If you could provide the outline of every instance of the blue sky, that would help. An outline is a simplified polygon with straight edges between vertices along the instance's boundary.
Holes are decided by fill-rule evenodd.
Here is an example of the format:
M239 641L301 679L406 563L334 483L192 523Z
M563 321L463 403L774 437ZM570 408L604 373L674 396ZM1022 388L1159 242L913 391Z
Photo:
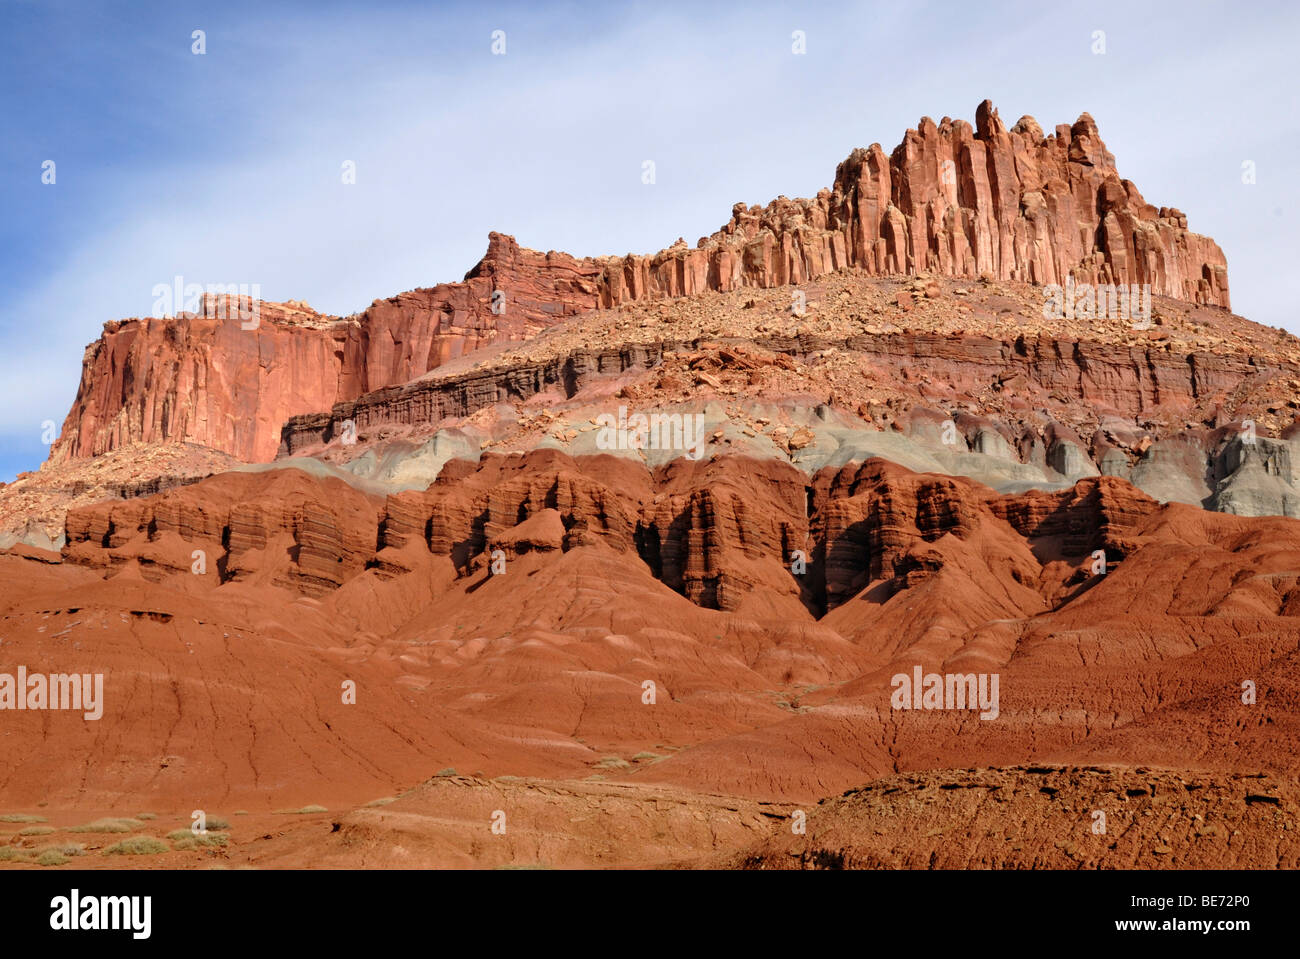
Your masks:
M1235 312L1300 333L1293 286L1300 141L1295 51L1300 5L1205 3L1038 4L902 3L464 3L80 2L0 0L0 356L0 480L43 461L42 421L62 423L76 390L83 351L107 320L149 314L158 282L257 283L268 300L304 299L320 310L346 315L395 292L459 278L482 255L490 229L513 234L526 246L585 255L654 251L684 236L690 244L726 222L733 202L813 195L852 148L878 141L890 150L922 116L973 118L977 103L990 97L1008 124L1029 113L1048 129L1090 111L1121 169L1153 204L1176 206L1226 250ZM793 30L806 32L807 54L791 54ZM505 30L506 54L492 55L492 31ZM191 53L195 29L206 31L206 54ZM341 184L341 165L356 163L356 185ZM645 159L656 163L655 185L640 182ZM1255 162L1256 184L1241 183L1245 160ZM56 162L56 183L40 180L45 160ZM1096 30L1105 31L1106 53L1091 52Z

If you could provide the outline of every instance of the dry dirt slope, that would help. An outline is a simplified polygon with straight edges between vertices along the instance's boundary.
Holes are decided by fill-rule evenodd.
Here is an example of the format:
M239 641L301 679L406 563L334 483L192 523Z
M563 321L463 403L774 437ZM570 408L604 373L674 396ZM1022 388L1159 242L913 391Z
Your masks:
M1237 866L1295 868L1300 862L1296 784L1264 776L1220 776L1146 768L1025 766L998 769L946 770L890 776L819 803L808 817L805 836L785 829L738 862L746 868L891 868L914 869L1053 868L1219 868Z

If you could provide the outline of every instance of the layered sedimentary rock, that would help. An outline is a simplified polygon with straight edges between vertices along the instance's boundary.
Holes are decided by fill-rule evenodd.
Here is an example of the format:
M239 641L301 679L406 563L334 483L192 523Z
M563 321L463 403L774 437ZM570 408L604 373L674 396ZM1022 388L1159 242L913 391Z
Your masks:
M778 199L766 207L735 205L731 221L692 250L683 242L652 257L630 256L604 266L602 304L611 305L648 296L684 296L704 291L797 284L848 266L874 274L932 272L952 276L991 276L1040 284L1063 283L1067 276L1091 284L1150 284L1153 293L1201 304L1229 307L1226 259L1213 240L1188 232L1186 217L1179 210L1149 205L1131 182L1120 178L1089 114L1045 137L1034 118L1024 117L1008 131L988 100L977 109L975 128L962 120L922 121L889 156L878 144L854 151L838 168L833 186L811 199Z
M485 258L459 282L402 293L345 319L323 316L297 304L263 303L256 329L236 317L218 320L219 304L207 299L198 315L110 323L85 353L80 387L50 462L95 455L132 443L190 441L251 461L273 457L284 420L411 380L452 359L499 340L525 338L571 315L639 300L802 283L849 267L873 275L923 272L1048 284L1064 282L1150 284L1153 293L1194 303L1229 306L1225 259L1213 241L1189 232L1180 211L1148 205L1131 182L1121 179L1088 114L1046 136L1030 117L1007 130L987 100L977 111L976 122L923 120L889 156L878 144L856 151L838 167L833 186L807 201L779 198L765 207L736 205L726 226L691 250L683 241L653 256L583 258L521 249L511 237L492 233Z
M968 476L1001 491L1056 487L1100 473L1127 478L1153 497L1250 515L1297 514L1300 457L1285 455L1293 422L1300 407L1300 340L1219 310L1158 297L1147 328L1117 317L1090 321L1043 317L1043 289L1027 284L928 277L880 279L846 271L809 284L805 314L791 312L788 289L717 293L637 304L578 317L538 339L483 355L478 363L439 371L286 423L280 455L321 457L381 483L400 476L403 487L429 483L449 455L476 458L480 449L523 451L542 444L581 456L612 448L597 424L620 411L692 416L702 455L729 451L793 462L806 472L879 455L914 470ZM1256 433L1260 442L1254 456L1221 455L1229 445ZM650 445L641 458L655 467L675 455Z
M66 530L68 556L96 565L113 566L135 561L158 577L165 573L206 572L209 565L223 580L267 580L308 594L333 589L362 572L373 553L380 502L335 479L316 480L297 470L278 470L263 474L227 472L184 489L140 499L108 502L68 512ZM201 569L196 567L196 549L202 551Z
M318 410L391 384L406 382L451 359L500 338L522 339L569 315L595 308L597 266L565 255L522 250L512 238L493 233L485 256L463 280L376 301L361 314L343 319L322 315L300 304L259 303L255 319L247 307L242 313L225 297L205 297L200 311L173 318L133 319L105 324L103 335L86 349L78 394L49 457L52 463L100 454L132 443L193 442L224 451L244 461L267 461L275 455L281 425L292 415Z
M49 456L51 464L98 455L138 443L191 442L218 450L245 461L264 459L275 450L268 438L286 418L337 398L345 330L312 312L282 310L280 304L261 303L256 329L247 329L235 310L223 318L203 313L106 323L101 337L86 348L77 396Z
M953 864L1027 864L1033 843L1074 823L1079 843L1096 838L1077 811L1106 808L1116 836L1147 809L1172 809L1170 824L1141 832L1142 850L1186 864L1272 864L1293 796L1261 780L1240 780L1208 808L1169 777L1133 781L1152 762L1199 770L1190 786L1210 786L1209 773L1266 772L1292 782L1297 771L1300 524L1152 504L1120 479L1091 477L1062 492L999 496L973 482L910 472L878 460L808 476L790 466L729 456L653 470L611 456L575 459L545 450L450 463L433 488L377 498L291 468L233 472L143 499L74 511L64 554L3 552L7 656L32 670L103 672L108 700L100 726L66 714L15 713L0 776L11 809L39 809L62 827L92 818L57 808L111 808L146 790L161 819L186 818L196 793L219 796L213 809L250 809L229 850L264 867L277 861L258 837L277 828L271 809L325 806L344 832L304 820L303 835L357 857L362 834L342 811L360 803L395 826L373 834L379 852L409 865L420 827L407 785L433 773L447 786L471 772L481 795L449 820L443 790L423 816L462 839L465 863L481 861L473 843L515 776L546 776L624 792L640 784L809 804L883 775L940 769L1040 764L1124 766L1124 778L1091 788L1062 774L1025 791L1024 780L988 782L1010 791L1009 819L959 801L969 775L927 781L957 801L904 816L887 843L871 830L899 811L895 781L863 817L809 819L807 851L899 852L899 864L927 863L935 815L953 824ZM1000 675L1001 697L988 721L971 708L895 709L890 677L915 670ZM511 822L559 843L606 815L591 795L541 822L516 809ZM1144 864L1146 854L1123 844L1105 863ZM117 731L111 763L92 744L103 728ZM964 811L976 813L975 847L960 846ZM788 817L766 834L786 844L772 853L789 857ZM18 853L32 846L13 824L7 838ZM803 543L809 559L801 573L789 547ZM715 853L740 852L731 840L713 839ZM543 860L584 864L589 851ZM499 574L483 551L505 553ZM427 862L452 862L443 846ZM1241 678L1259 695L1245 702Z
M705 608L739 609L757 593L792 597L819 613L842 604L872 581L903 581L919 569L917 547L950 535L962 540L998 535L1057 540L1056 553L1077 557L1102 548L1118 559L1126 550L1123 534L1158 506L1122 480L1089 479L1066 491L1005 497L964 479L915 474L882 460L822 471L810 479L791 465L732 456L696 463L681 458L655 471L609 455L575 459L549 449L520 456L487 455L477 464L453 462L428 490L392 494L382 503L334 479L318 481L295 469L229 473L158 496L75 509L67 514L65 557L75 562L110 567L131 561L180 572L191 563L189 544L209 550L223 581L270 576L273 582L313 593L336 588L369 568L397 576L428 555L448 557L464 576L481 569L490 553L513 558L533 550L552 551L596 543L640 558L655 578ZM1033 574L1019 569L1009 576L1028 580Z
M520 247L513 237L491 232L487 253L460 283L447 283L381 300L349 321L338 396L343 400L414 378L450 360L495 341L524 339L565 318L597 307L599 270L595 261L553 252L542 253Z
M1046 402L1076 404L1136 421L1158 410L1167 416L1202 417L1215 399L1237 398L1281 375L1300 375L1300 370L1281 361L1270 367L1249 356L1174 352L1162 344L1122 345L1038 336L1001 340L983 335L898 334L860 334L836 340L812 335L758 338L755 345L778 356L808 362L823 354L856 355L895 375L899 384L924 380L980 388L1007 383L1021 396L1041 395ZM572 353L415 381L338 404L329 411L291 417L284 426L280 454L289 454L337 439L346 422L362 433L384 425L434 425L443 419L463 417L498 403L521 401L551 389L573 396L597 378L656 367L673 354L707 353L708 339L578 349ZM707 373L697 385L708 388ZM919 400L927 391L913 390Z
M0 487L0 550L19 542L45 549L59 549L63 543L65 514L69 508L108 499L129 499L153 494L191 483L239 464L227 454L200 445L177 443L164 445L134 445L122 447L102 456L71 462L62 467L20 474L13 483Z
M998 496L970 481L912 473L879 460L807 477L788 465L730 457L650 471L614 457L571 458L541 449L525 456L486 456L480 464L455 461L433 487L374 500L289 470L228 474L142 501L93 507L70 515L63 575L102 575L113 586L140 577L232 605L277 610L291 622L314 614L317 629L347 635L349 669L402 667L403 680L472 723L511 724L553 744L556 730L589 743L628 742L627 757L656 742L690 742L692 747L639 775L719 792L830 793L894 766L927 768L949 752L980 765L1109 748L1110 757L1166 756L1172 728L1194 753L1251 735L1249 762L1293 766L1289 651L1295 644L1297 526L1287 520L1245 520L1177 506L1160 507L1119 479L1094 477L1062 492ZM945 663L954 669L1003 672L1002 722L985 723L974 715L891 713L889 675ZM1247 732L1222 704L1238 701L1225 675L1255 676L1281 729L1253 720ZM665 713L631 711L650 728L627 734L626 719L647 678L657 680ZM568 776L592 771L562 764L609 754L603 746L555 760ZM195 577L187 565L195 549L208 552L208 574ZM1191 691L1207 697L1191 722L1179 713ZM756 748L772 758L757 772L744 760ZM1162 727L1145 719L1163 708Z

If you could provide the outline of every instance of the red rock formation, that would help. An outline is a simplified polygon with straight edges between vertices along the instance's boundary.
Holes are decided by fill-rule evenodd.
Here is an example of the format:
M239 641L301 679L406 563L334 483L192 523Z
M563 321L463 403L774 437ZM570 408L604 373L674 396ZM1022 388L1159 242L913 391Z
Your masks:
M486 256L458 283L445 283L374 302L366 311L349 320L337 398L345 400L391 385L406 382L444 363L497 340L522 340L565 318L597 307L599 267L594 261L553 252L541 253L520 247L513 237L491 232ZM499 292L495 310L493 298Z
M451 359L500 338L521 339L568 315L595 308L597 268L591 261L521 249L511 237L492 233L486 257L461 281L413 291L375 302L361 314L341 320L293 304L261 303L256 328L218 298L205 298L202 314L162 319L135 319L105 324L103 335L86 349L79 391L49 458L52 463L96 455L130 444L189 441L224 451L244 461L269 461L278 449L281 426L289 417L322 409L388 385L406 382ZM499 313L492 308L495 291L503 293Z
M272 583L310 594L332 589L362 572L373 554L380 504L337 479L316 480L297 470L275 470L266 474L226 472L195 485L188 496L178 490L142 499L107 502L69 512L66 528L69 557L92 565L115 566L138 561L145 570L188 572L194 563L193 549L203 548L205 559L225 582L269 578Z
M1002 497L967 479L916 474L880 459L820 472L810 481L790 464L731 456L696 462L680 459L652 472L637 463L607 455L573 458L552 449L519 455L485 454L478 464L455 460L427 490L394 493L381 505L336 479L317 481L292 468L266 474L233 472L157 496L74 509L67 514L65 557L73 562L110 567L137 560L162 569L188 569L191 542L210 550L224 582L261 574L301 591L328 592L373 567L390 576L405 573L431 554L448 557L463 576L481 568L484 555L500 548L508 557L596 543L640 558L653 576L701 607L739 610L749 604L800 603L819 612L838 607L872 582L893 581L901 589L943 566L927 564L923 546L941 538L1006 541L985 560L1003 579L1029 583L1039 566L1024 550L1020 540L1053 541L1058 554L1077 557L1102 547L1118 559L1129 549L1122 535L1157 506L1122 479L1085 480L1067 491ZM803 552L806 571L794 576L789 569L796 550Z
M82 670L106 674L106 706L101 726L64 713L8 713L14 734L0 739L0 789L10 810L38 807L61 826L93 818L66 810L138 808L143 794L164 821L186 818L200 794L218 809L352 805L396 792L436 769L482 770L470 826L449 826L441 797L428 810L440 829L454 829L474 863L488 813L503 806L500 776L544 776L628 791L627 782L806 803L893 772L1049 762L1077 766L1177 764L1182 770L1264 772L1292 782L1297 772L1300 524L1280 517L1248 519L1152 502L1113 477L1082 482L1069 491L998 496L970 481L908 472L879 460L806 478L790 467L726 456L654 471L606 456L577 460L547 451L449 464L432 489L378 499L292 469L229 473L155 496L72 511L64 553L0 553L8 660L34 672ZM967 710L892 709L891 675L919 666L928 671L1001 674L997 719ZM1083 837L1096 799L1063 780L1010 799L1006 822L1038 822L1024 849L1060 832L1062 803ZM1165 841L1200 865L1268 861L1279 847L1201 842L1216 813L1199 805ZM1236 824L1274 839L1283 823L1257 781L1231 796ZM829 612L802 595L785 550L805 538L813 546L805 580L824 575ZM229 853L266 864L273 822L237 825ZM909 861L935 849L924 809L894 833ZM978 841L974 859L954 845L952 865L983 861L987 836L983 820L953 842ZM622 816L598 814L584 797L545 829ZM380 842L388 856L416 826L404 811ZM484 568L481 550L496 545L509 555L503 577ZM1137 849L1120 844L1112 864L1143 864ZM849 845L901 847L861 830ZM1090 551L1104 548L1111 563L1103 575L1091 567ZM877 806L856 825L874 830L888 806ZM1258 685L1258 703L1242 701L1242 677ZM310 843L342 842L319 822ZM19 851L32 848L13 826L4 837ZM511 804L520 832L540 826ZM641 840L616 833L608 844L621 851ZM206 572L191 568L193 549L207 551ZM114 736L111 754L93 746L105 729ZM668 587L668 570L681 570L679 593ZM649 680L658 694L652 709L642 697ZM350 680L357 700L340 699Z
M834 185L810 200L778 198L765 208L736 205L729 223L691 250L683 241L653 256L629 256L606 264L601 303L611 305L650 296L683 296L702 291L797 284L835 270L853 266L872 274L932 272L953 276L991 276L1040 284L1062 283L1069 274L1078 282L1150 285L1153 293L1202 304L1229 307L1226 260L1213 240L1188 232L1186 218L1179 210L1148 205L1131 182L1120 178L1089 114L1045 137L1033 117L1023 117L1009 132L988 100L977 109L975 130L966 121L924 119L888 157L878 143L853 152L837 169Z
M779 356L804 361L821 351L867 357L879 368L893 373L900 389L922 374L950 390L954 398L963 390L978 390L1000 379L1014 382L1015 394L1054 408L1060 403L1094 417L1099 410L1133 419L1158 412L1181 425L1185 417L1204 415L1210 404L1228 402L1273 379L1300 374L1300 369L1285 361L1242 354L1174 350L1163 344L1113 344L1038 335L1001 340L982 335L911 332L899 334L860 334L846 338L764 338L762 345ZM667 340L654 345L611 345L598 352L585 345L573 353L435 378L425 378L335 405L330 411L293 416L283 425L281 455L296 454L336 439L340 423L351 420L362 436L380 425L433 426L445 418L462 417L498 403L527 398L563 383L571 392L582 388L593 377L649 369L662 363L666 355L691 345ZM915 403L940 402L940 394L916 392ZM743 362L732 356L726 367L737 370Z
M1007 130L987 100L977 112L975 129L963 121L924 119L888 157L878 144L856 151L838 167L833 187L808 200L779 198L764 208L735 205L731 221L692 250L683 241L653 256L586 258L521 249L511 237L491 233L486 256L462 281L400 294L342 321L292 304L262 304L260 326L248 331L235 319L217 320L213 302L205 302L204 316L111 323L86 351L78 394L50 457L52 463L92 456L135 442L196 442L253 462L274 457L285 420L416 378L441 364L497 340L525 338L569 315L641 299L800 283L832 271L855 267L871 274L935 272L958 276L984 275L1043 284L1061 282L1070 274L1079 282L1150 284L1153 292L1201 304L1229 306L1226 263L1214 241L1188 232L1180 211L1147 205L1131 182L1120 179L1089 115L1047 137L1030 117Z
M278 315L277 304L263 303L258 328L245 331L238 317L218 318L135 319L105 324L102 336L85 350L79 390L50 456L51 463L98 455L136 443L191 442L223 451L245 461L264 460L274 454L279 427L285 418L333 402L338 393L345 329L322 322L290 322Z

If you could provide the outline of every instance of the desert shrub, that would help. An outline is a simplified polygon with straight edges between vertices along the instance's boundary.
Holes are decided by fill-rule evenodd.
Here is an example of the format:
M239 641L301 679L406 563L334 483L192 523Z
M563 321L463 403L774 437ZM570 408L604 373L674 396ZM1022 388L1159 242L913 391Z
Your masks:
M126 833L131 832L143 825L139 820L130 818L109 818L100 819L83 825L66 827L66 831L78 833Z
M169 848L166 843L152 836L137 836L122 840L104 850L104 855L153 855L168 852Z
M52 845L45 846L40 849L40 853L50 852L52 851L66 857L71 857L83 855L85 851L85 847L82 843L68 842L63 842Z
M222 848L228 844L229 839L225 834L213 833L195 835L187 830L176 830L167 837L174 840L173 849L185 851L200 848Z

